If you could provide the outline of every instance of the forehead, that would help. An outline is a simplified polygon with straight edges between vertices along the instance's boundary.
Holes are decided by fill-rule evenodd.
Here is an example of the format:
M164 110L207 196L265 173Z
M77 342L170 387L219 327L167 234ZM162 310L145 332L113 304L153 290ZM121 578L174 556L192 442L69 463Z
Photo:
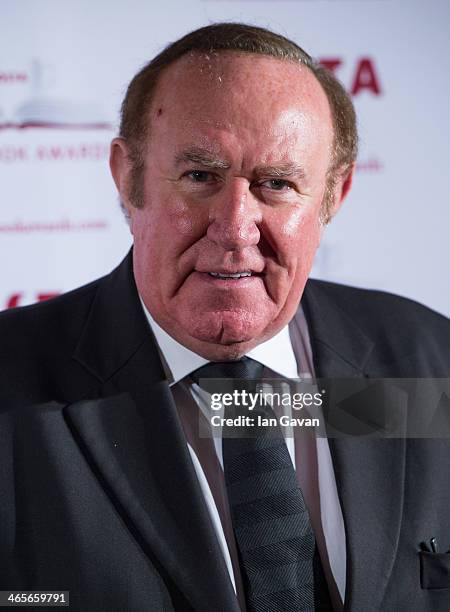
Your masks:
M149 112L151 132L161 124L185 132L189 130L239 132L240 136L257 134L277 141L288 134L291 139L306 131L320 141L331 143L333 130L329 104L325 93L311 70L300 63L254 54L228 52L194 53L183 56L167 68L160 76Z

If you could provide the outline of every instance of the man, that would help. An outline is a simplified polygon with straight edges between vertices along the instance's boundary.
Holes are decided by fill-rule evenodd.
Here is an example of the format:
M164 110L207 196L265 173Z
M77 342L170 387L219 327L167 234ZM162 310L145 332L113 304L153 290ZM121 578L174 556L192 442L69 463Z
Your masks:
M0 582L1 589L68 590L75 610L345 610L448 610L450 603L450 537L448 441L359 439L276 442L286 479L296 484L287 491L295 510L289 510L272 475L272 443L263 440L263 453L251 464L252 449L240 454L233 468L246 474L236 485L228 466L232 447L225 438L202 443L186 414L201 410L206 397L200 378L217 365L226 373L261 363L271 375L294 378L299 375L345 378L448 377L450 369L448 320L423 307L393 296L307 280L326 223L336 214L351 186L357 142L353 107L340 85L293 43L269 31L239 24L219 24L198 30L169 46L132 80L123 104L120 136L111 143L111 168L134 240L134 249L112 274L53 301L2 314L2 479ZM441 544L440 552L419 550L432 537ZM285 528L288 516L301 516L301 525ZM291 551L293 561L271 563ZM263 490L272 487L276 509Z

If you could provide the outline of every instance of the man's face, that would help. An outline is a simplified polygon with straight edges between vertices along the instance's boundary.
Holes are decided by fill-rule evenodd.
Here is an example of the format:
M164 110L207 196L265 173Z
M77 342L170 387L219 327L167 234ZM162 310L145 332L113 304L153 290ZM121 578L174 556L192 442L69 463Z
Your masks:
M144 206L138 210L127 201L128 182L115 177L131 216L131 229L134 239L134 273L139 293L155 320L176 340L210 360L236 359L261 342L271 337L290 321L298 306L321 236L319 214L326 187L326 176L331 157L333 137L332 120L326 95L312 73L302 65L257 55L246 55L229 52L208 56L192 55L183 57L167 69L160 78L149 114L150 134L145 154Z

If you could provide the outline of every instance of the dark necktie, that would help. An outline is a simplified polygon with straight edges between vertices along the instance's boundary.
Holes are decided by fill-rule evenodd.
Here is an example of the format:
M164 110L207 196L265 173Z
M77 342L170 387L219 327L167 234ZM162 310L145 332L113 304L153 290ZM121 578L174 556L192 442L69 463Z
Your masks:
M279 427L253 427L241 432L240 437L223 437L223 451L224 473L233 525L238 549L248 612L290 612L332 609L317 551L308 513L286 445ZM246 357L238 361L230 362L212 362L195 371L190 377L196 382L212 378L237 379L234 388L244 388L249 392L256 390L256 381L261 379L264 366L256 361ZM260 416L267 418L275 417L272 409L266 404L260 410ZM225 417L245 414L232 408L225 411ZM248 379L253 379L255 383L253 387Z

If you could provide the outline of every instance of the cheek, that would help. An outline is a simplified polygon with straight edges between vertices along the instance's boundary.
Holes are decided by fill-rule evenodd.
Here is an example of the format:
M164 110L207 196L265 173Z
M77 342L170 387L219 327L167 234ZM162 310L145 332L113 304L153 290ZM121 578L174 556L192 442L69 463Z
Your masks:
M156 220L152 218L152 216L148 214L148 210L146 207L142 209L135 209L132 214L130 226L131 233L132 233L135 245L139 248L141 248L147 244L151 246L152 240L152 234L153 234Z
M140 249L144 248L158 257L163 253L178 252L201 232L203 222L201 213L182 199L167 195L162 197L160 193L158 198L148 197L143 209L139 209L134 212L131 224L131 229L136 246Z
M191 206L182 199L178 198L173 200L168 206L167 223L170 227L170 231L173 232L173 236L187 237L188 238L196 235L200 219L200 214Z
M287 239L287 240L291 240L296 237L299 233L301 227L304 222L304 214L300 208L295 208L292 212L287 218L281 226L281 235Z
M165 236L165 240L174 240L193 237L196 236L202 227L204 214L203 207L199 206L197 202L193 202L184 194L180 193L176 186L170 184L162 185L160 180L157 188L149 189L146 190L146 205L149 209L149 215L152 219L153 224L157 226L156 231L164 232Z
M291 268L297 266L297 262L306 263L311 260L320 242L321 235L317 212L313 211L306 213L304 207L297 207L281 217L277 215L271 220L271 224L274 229L276 242L278 246L278 251L281 259Z

